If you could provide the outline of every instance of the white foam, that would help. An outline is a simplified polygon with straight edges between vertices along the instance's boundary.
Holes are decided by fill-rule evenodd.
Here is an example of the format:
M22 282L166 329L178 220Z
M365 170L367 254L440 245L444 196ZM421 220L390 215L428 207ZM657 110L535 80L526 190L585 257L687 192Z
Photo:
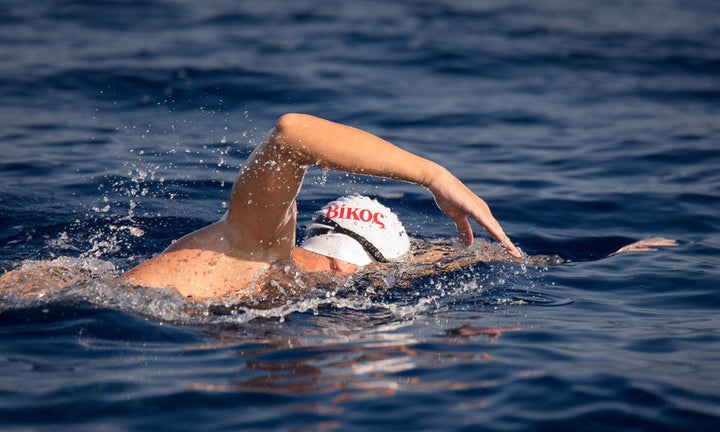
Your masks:
M0 310L26 307L76 304L85 302L95 305L139 314L158 321L188 325L227 324L242 324L259 318L283 321L295 313L323 313L333 309L365 311L384 314L395 320L410 320L419 315L446 311L461 305L475 304L479 301L487 305L503 306L524 304L526 300L504 296L507 285L512 292L519 286L528 292L534 283L525 266L501 264L468 268L458 272L427 277L398 289L395 281L407 281L406 269L380 275L360 275L344 284L328 288L306 288L307 280L289 278L278 284L290 284L279 287L278 292L303 293L268 304L255 304L228 299L200 304L186 301L181 295L167 290L132 287L114 280L119 271L112 262L88 256L79 258L63 257L45 261L29 260L22 263L18 269L32 274L32 286L28 291L24 286L0 285L3 300ZM72 281L70 285L58 288L51 283L53 278ZM496 293L490 297L486 296L488 291ZM49 282L43 290L43 280Z

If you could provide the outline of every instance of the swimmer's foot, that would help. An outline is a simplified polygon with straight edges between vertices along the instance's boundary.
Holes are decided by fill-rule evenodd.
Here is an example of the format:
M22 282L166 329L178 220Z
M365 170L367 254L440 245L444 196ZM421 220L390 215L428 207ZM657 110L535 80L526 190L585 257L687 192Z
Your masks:
M516 331L521 330L518 328L489 328L473 327L465 325L459 328L448 330L445 334L452 337L458 337L487 336L492 344L505 332Z
M625 246L610 255L611 256L627 252L647 252L656 251L658 247L674 247L678 244L676 240L659 237L655 237L636 242Z

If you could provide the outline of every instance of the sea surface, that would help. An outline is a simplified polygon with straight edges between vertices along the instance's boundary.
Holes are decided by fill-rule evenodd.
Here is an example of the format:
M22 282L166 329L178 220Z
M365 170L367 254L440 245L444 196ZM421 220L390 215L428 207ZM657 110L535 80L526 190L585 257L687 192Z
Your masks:
M0 429L11 431L376 431L720 431L720 3L706 0L542 0L291 1L153 0L0 0L0 274L17 268L54 270L88 277L58 292L21 300L6 285L0 294ZM410 289L379 292L362 280L343 291L297 299L262 310L235 306L188 310L180 299L150 291L120 289L106 279L162 251L173 240L222 216L237 169L279 116L287 112L304 112L365 129L447 167L487 201L510 237L528 253L559 254L570 261L547 268L505 263L478 264L457 273L418 280ZM298 201L302 227L317 207L343 193L371 194L399 213L409 232L419 239L450 239L455 230L424 189L398 182L312 170ZM623 244L652 237L676 239L678 246L650 252L607 256Z

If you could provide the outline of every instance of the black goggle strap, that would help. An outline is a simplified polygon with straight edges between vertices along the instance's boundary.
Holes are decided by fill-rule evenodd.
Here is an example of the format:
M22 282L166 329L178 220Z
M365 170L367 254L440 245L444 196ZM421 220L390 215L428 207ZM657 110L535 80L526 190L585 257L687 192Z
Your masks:
M340 234L346 235L352 238L360 244L366 252L372 256L377 262L385 263L390 262L384 256L371 242L361 235L348 229L344 228L331 219L319 214L312 220L315 222L329 227L329 230L313 229L308 233L310 237L326 233L330 231Z

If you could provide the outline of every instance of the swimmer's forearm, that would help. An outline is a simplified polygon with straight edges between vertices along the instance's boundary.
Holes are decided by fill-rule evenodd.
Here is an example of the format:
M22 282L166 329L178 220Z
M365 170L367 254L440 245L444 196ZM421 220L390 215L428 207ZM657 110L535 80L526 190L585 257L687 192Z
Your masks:
M436 163L406 151L372 134L359 129L304 114L286 114L280 118L271 136L271 142L288 147L296 153L300 163L346 172L390 178L409 182L427 187L443 168Z

